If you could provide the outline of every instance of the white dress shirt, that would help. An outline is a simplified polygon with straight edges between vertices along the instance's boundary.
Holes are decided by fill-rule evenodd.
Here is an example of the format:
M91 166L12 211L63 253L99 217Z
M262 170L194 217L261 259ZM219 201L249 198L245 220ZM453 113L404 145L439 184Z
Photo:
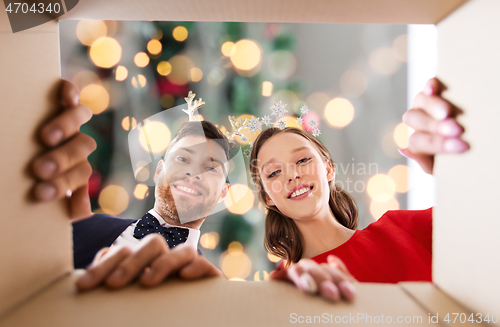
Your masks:
M134 230L136 226L138 221L136 221L126 228L122 233L113 243L110 248L120 245L126 245L135 247L141 240L134 237ZM200 230L184 227L181 228L189 229L188 237L185 243L197 249L200 236ZM161 226L166 228L173 227L181 227L167 224L162 218L154 209L149 210L148 213L155 217L159 222Z

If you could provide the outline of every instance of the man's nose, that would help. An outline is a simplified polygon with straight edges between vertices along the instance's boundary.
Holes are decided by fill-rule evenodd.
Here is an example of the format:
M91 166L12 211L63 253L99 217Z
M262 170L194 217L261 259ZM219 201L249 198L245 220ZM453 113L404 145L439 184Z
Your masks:
M194 175L190 172L186 172L186 176L188 176L188 178L192 178L194 179L201 180L201 174Z

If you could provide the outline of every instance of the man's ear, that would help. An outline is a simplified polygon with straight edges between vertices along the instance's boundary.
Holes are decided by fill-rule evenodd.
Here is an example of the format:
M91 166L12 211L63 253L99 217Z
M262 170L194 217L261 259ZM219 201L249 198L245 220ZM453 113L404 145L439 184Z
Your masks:
M333 165L332 164L331 160L328 160L326 163L327 174L327 178L329 182L333 181L335 178L335 169Z
M226 197L228 193L230 185L228 184L230 183L225 183L225 185L224 185L219 198L218 203L222 202Z
M159 176L163 168L164 159L162 159L158 162L153 179L155 184L157 183L158 176Z
M275 206L275 204L271 198L269 197L267 193L265 193L266 204L269 206Z

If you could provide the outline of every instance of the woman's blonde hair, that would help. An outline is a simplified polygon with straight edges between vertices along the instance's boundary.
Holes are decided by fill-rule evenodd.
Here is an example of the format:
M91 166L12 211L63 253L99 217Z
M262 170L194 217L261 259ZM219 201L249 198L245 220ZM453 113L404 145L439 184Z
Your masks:
M290 218L282 214L276 206L269 206L266 201L266 196L257 166L257 157L259 152L262 147L272 136L283 133L293 133L301 136L313 143L323 158L332 164L333 169L335 169L334 163L329 152L324 145L308 132L294 127L288 127L282 130L276 127L272 127L265 130L258 136L254 143L250 159L250 169L253 181L258 191L259 198L261 202L267 210L265 228L265 237L264 244L265 248L268 252L285 260L288 266L298 261L302 258L303 244L304 240L294 221ZM349 229L356 230L358 223L358 212L357 207L353 199L343 190L335 185L334 181L329 182L330 192L329 204L330 208L338 222Z

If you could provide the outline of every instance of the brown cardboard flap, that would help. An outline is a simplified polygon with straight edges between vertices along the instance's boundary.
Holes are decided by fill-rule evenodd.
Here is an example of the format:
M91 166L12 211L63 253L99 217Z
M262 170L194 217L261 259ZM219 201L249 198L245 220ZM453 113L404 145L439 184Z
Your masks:
M145 289L135 284L122 290L112 291L102 288L82 294L77 293L74 286L74 281L79 272L76 272L60 281L4 318L1 323L2 327L25 326L110 326L275 326L294 325L290 314L297 313L296 317L317 316L323 318L327 315L346 317L352 317L361 314L372 317L373 323L362 320L346 324L361 326L381 326L381 322L375 323L376 316L393 317L422 316L422 323L409 323L404 325L428 326L428 312L424 310L407 295L397 284L358 284L358 299L352 304L344 302L335 304L326 301L317 296L306 295L289 283L269 281L259 282L244 282L228 281L223 278L215 278L189 282L176 280L171 280L156 288Z
M437 75L449 88L443 95L465 112L459 119L465 129L465 139L471 144L471 151L461 155L441 155L436 158L435 172L437 183L437 205L434 212L433 239L433 278L436 285L459 302L475 312L482 312L484 316L494 314L500 320L500 286L499 277L500 228L499 209L500 161L498 123L500 119L499 91L500 81L500 44L499 40L500 22L500 1L492 0L475 0L467 3L438 25L438 56Z
M404 291L408 293L417 303L421 305L424 310L434 316L438 315L436 321L443 325L455 327L473 324L479 326L486 325L478 322L480 321L479 316L460 305L448 295L437 287L429 283L413 282L403 282L399 284ZM471 318L472 313L474 322L467 320ZM449 319L449 321L445 321L445 319Z
M376 0L316 0L312 1L296 0L256 0L252 1L242 0L189 0L185 1L169 0L138 1L134 0L81 0L76 7L62 18L69 19L97 19L120 20L159 20L190 21L232 21L255 22L302 22L361 23L408 24L435 24L459 7L467 0Z
M1 210L0 231L0 314L52 282L72 269L72 259L71 226L63 203L37 204L30 200L29 196L35 180L29 175L29 164L40 148L36 139L36 131L42 121L55 111L55 89L60 80L57 22L50 22L44 25L25 32L13 34L9 32L0 32L0 108L1 112L0 133L1 172L0 177L0 206ZM5 28L7 17L5 12L0 12L0 26Z

